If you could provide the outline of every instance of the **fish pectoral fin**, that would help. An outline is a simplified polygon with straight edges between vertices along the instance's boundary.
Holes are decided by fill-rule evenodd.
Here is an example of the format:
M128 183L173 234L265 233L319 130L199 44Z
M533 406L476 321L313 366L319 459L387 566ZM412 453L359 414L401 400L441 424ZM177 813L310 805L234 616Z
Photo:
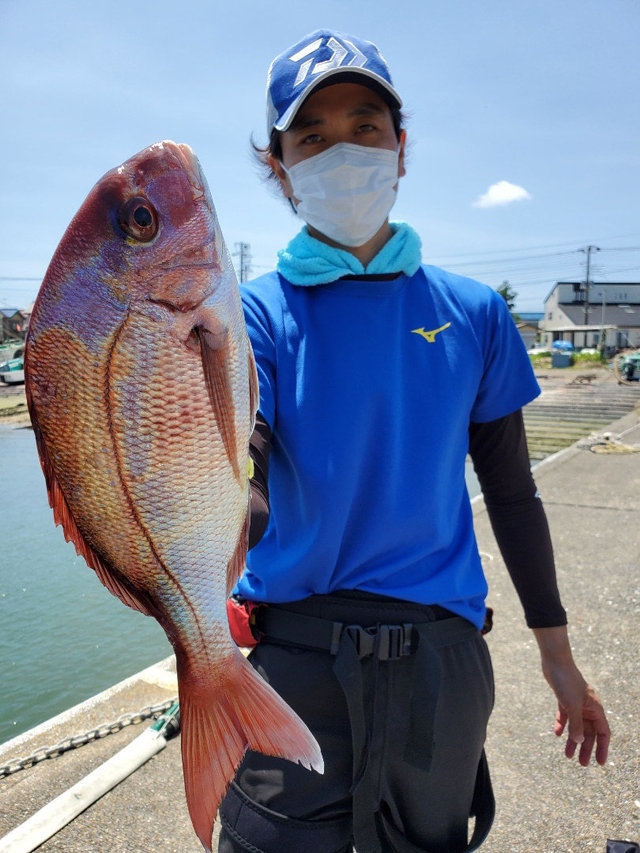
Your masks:
M194 330L200 342L201 354L205 379L210 401L228 459L238 482L242 482L238 461L236 428L235 424L232 383L228 367L229 359L225 333L213 333L203 326L196 326Z
M32 414L32 420L37 448L46 482L49 503L53 511L55 525L61 525L66 542L72 542L78 555L82 557L90 568L94 570L103 585L126 605L146 615L152 615L146 606L123 581L104 562L88 543L79 528L58 481L36 418Z
M319 746L304 723L243 657L237 649L231 656L221 661L207 684L191 675L188 663L178 652L178 674L183 768L187 804L195 831L206 850L210 851L214 821L219 805L247 748L281 757L323 773L323 761Z

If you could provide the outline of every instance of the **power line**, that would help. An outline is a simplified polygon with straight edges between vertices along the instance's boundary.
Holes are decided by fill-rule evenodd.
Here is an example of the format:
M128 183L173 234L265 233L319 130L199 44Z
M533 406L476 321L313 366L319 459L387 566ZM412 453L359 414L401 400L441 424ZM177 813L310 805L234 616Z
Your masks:
M539 255L521 256L517 257L497 258L493 260L479 261L478 262L470 261L459 264L459 263L454 264L458 269L459 267L482 266L488 264L494 265L532 260L546 259L550 258L576 254L577 249L575 250L554 253L550 253Z
M477 257L482 257L486 255L491 255L502 254L506 252L513 252L528 251L540 249L547 249L562 248L568 246L574 246L580 240L574 240L556 244L529 245L524 247L488 250L481 252L470 252L454 255L448 255L438 256L448 260L454 260L458 258ZM625 234L601 238L597 241L602 243L607 241L639 236L637 231ZM607 251L615 251L616 249L607 249ZM576 249L566 252L570 254Z
M448 255L438 256L447 261L454 261L460 258L481 258L487 255L501 255L508 252L517 252L548 248L561 248L570 244L562 244L541 246L533 246L503 249L491 250L483 252L469 252L457 255ZM555 256L555 254L571 254L577 250L573 249L565 252L553 253L542 255L542 257L551 256ZM500 262L503 258L497 257L494 259L488 259L488 262Z
M605 277L613 273L630 272L637 272L640 276L640 268L637 264L636 266L624 268L614 268L611 272L601 274Z

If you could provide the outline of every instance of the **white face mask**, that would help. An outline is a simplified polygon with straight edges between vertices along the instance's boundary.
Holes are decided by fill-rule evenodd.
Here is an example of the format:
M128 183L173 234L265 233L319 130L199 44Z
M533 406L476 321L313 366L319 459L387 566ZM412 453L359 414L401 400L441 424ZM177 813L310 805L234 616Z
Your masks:
M344 143L339 143L326 150L286 169L296 201L294 205L297 213L305 222L327 237L344 246L355 247L362 245L375 235L386 220L397 196L399 151Z

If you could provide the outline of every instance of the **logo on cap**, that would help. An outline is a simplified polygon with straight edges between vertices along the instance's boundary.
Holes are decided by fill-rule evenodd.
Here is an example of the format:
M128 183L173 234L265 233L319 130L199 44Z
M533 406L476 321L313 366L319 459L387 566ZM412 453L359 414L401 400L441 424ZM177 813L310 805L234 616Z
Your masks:
M290 60L294 62L301 62L294 84L294 89L309 76L314 76L343 66L358 68L363 67L367 61L367 57L351 42L345 39L339 40L332 35L328 40L326 46L333 52L328 59L314 62L314 55L322 45L322 38L318 38L291 56Z

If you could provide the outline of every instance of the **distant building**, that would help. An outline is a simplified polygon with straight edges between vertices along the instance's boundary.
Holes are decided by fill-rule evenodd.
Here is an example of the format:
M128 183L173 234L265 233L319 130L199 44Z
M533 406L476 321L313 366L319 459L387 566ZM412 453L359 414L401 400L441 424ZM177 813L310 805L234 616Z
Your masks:
M28 323L27 318L23 312L14 308L6 308L2 307L0 310L0 316L2 323L0 343L9 340L24 339Z
M549 348L556 339L570 341L577 348L597 348L602 343L608 352L628 347L640 347L640 283L604 283L590 282L588 292L584 282L558 282L546 298L544 318L540 321L541 345Z
M516 313L520 321L528 323L535 326L537 328L540 322L544 317L544 312L523 312L518 310Z
M521 336L525 345L528 350L536 346L539 339L539 324L544 316L542 312L527 312L515 311L512 315Z
M538 323L534 322L526 322L521 320L516 322L516 325L525 345L528 350L536 346L539 333Z

